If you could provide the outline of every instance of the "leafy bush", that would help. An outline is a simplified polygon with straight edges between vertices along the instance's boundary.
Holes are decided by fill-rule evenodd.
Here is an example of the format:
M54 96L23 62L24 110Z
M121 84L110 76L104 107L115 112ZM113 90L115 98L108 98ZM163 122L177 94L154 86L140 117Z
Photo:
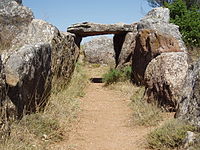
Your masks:
M126 67L121 70L115 69L110 69L109 72L103 75L103 82L107 85L121 81L123 81L130 80L131 76L131 72L132 70L130 66Z
M187 8L186 3L181 0L176 0L172 3L168 4L165 5L170 9L170 21L175 24L178 25L183 39L187 45L198 47L200 46L200 13L199 8L191 7L192 8Z
M149 126L157 125L157 123L163 119L161 113L162 113L160 109L155 105L150 104L146 102L146 101L142 99L143 97L145 88L143 86L136 91L135 92L131 98L131 106L133 110L133 118L134 124L138 125Z
M175 1L173 0L147 0L147 1L151 7L157 7L164 6L168 3L172 3ZM186 4L188 9L189 8L190 8L194 5L200 6L200 1L198 0L183 0Z
M187 131L195 131L196 129L194 126L187 124L186 123L179 120L177 120L173 119L166 123L162 126L161 127L156 129L148 135L147 140L150 148L157 149L172 149L177 148L182 145L183 140L185 139Z

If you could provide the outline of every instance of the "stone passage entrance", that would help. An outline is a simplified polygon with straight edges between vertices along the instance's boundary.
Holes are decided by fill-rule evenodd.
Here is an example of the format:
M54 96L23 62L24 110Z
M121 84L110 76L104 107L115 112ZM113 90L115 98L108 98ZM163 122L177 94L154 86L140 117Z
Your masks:
M115 55L115 59L116 67L120 67L124 65L126 63L130 62L131 58L131 55L133 50L131 45L135 42L133 42L131 41L135 41L135 36L137 33L136 24L125 24L121 23L113 24L101 24L86 22L81 23L75 24L69 27L68 27L67 31L75 34L80 39L85 38L83 37L110 34L114 34L113 40ZM78 41L81 42L81 41L82 40Z

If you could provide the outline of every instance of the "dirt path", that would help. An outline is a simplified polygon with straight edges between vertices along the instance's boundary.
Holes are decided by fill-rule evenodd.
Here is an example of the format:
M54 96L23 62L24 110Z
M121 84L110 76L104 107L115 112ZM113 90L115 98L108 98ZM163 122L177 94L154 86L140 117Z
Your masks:
M86 90L86 94L81 100L81 108L82 110L79 116L80 120L77 126L77 130L70 135L69 144L69 149L74 150L142 150L144 146L144 135L150 130L143 127L136 127L130 126L131 118L131 112L132 112L128 106L128 98L123 95L119 92L105 88L102 83L91 83ZM99 72L94 70L90 77L99 77L102 75L97 73Z

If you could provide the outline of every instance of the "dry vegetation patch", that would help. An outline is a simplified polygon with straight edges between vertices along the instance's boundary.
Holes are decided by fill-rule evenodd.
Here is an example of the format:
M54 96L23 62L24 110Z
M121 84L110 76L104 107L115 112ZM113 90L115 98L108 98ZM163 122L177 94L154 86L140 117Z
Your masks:
M176 149L180 149L183 144L183 140L185 139L187 131L191 131L195 133L196 129L195 127L180 120L172 119L167 122L160 127L156 129L149 134L147 138L148 143L150 148L155 149L163 150Z
M147 103L143 98L144 93L145 89L144 87L137 86L132 83L131 84L130 78L131 80L131 67L127 67L121 70L114 69L110 69L108 72L103 75L103 80L105 84L106 88L112 89L120 91L125 95L126 95L129 100L130 97L130 106L133 111L133 115L132 117L133 123L134 125L147 126L154 126L158 124L158 122L162 121L163 120L162 113L163 113L160 108L159 108L155 105Z
M149 126L153 126L158 125L159 122L163 120L162 112L161 109L156 106L157 105L146 103L148 102L143 99L144 90L146 89L144 87L140 87L137 91L134 92L131 98L131 107L133 111L133 123L136 125Z
M86 75L82 65L78 63L77 65L71 81L68 88L64 89L61 91L54 91L52 94L48 104L43 112L38 112L38 113L25 116L22 120L13 122L8 126L6 131L9 131L8 136L2 138L0 142L0 149L13 150L37 150L54 149L51 147L53 143L61 141L66 138L70 130L70 126L72 122L76 120L77 114L79 111L79 101L77 98L84 95L84 89L88 83L88 79Z

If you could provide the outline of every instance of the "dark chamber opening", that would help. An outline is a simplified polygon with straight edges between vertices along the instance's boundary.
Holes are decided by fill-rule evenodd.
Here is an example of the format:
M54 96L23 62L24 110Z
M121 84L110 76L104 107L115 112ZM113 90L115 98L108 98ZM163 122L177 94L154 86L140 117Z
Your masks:
M103 78L90 78L90 81L93 83L103 83Z

